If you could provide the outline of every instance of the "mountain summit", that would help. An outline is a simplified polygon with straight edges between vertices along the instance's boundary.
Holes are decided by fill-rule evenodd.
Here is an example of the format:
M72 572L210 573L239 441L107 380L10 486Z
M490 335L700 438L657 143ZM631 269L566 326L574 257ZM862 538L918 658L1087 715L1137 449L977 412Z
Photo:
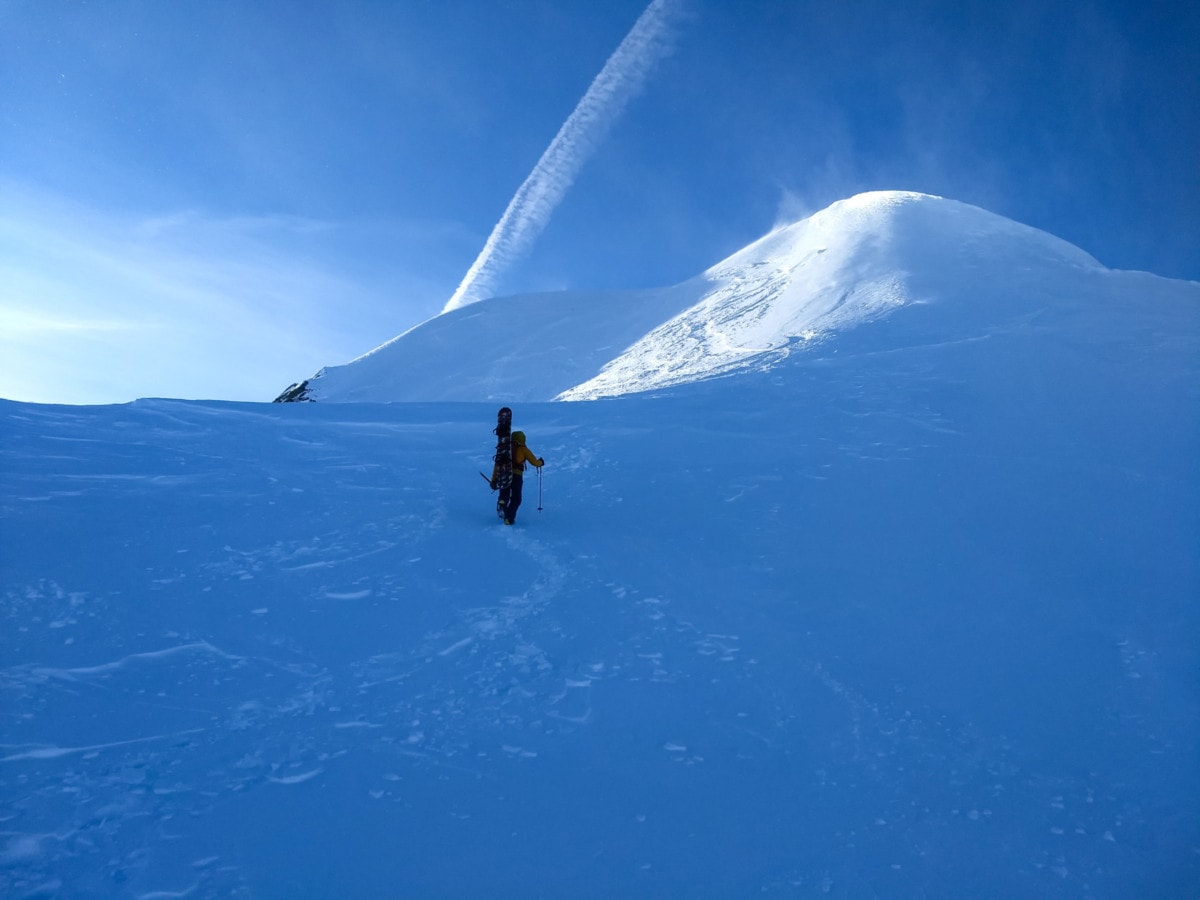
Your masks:
M740 372L766 370L797 354L898 349L931 342L978 338L1049 313L1078 308L1080 298L1114 299L1123 305L1144 275L1110 271L1079 248L1049 234L966 204L920 193L885 191L860 194L771 233L682 284L655 290L542 293L491 299L434 317L346 365L325 368L309 380L292 386L277 399L368 402L590 399L652 390ZM863 327L886 319L888 328Z

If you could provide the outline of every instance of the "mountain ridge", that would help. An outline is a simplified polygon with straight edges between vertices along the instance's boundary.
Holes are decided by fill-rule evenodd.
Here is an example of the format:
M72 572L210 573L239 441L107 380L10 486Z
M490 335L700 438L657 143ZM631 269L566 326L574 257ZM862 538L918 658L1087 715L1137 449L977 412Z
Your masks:
M1062 299L1084 295L1112 296L1117 307L1134 299L1126 274L1109 270L1083 250L1055 236L959 201L914 192L878 191L860 194L771 232L686 281L660 289L525 294L487 300L436 316L344 365L324 368L311 379L289 387L276 400L316 400L333 402L585 400L656 390L748 370L768 370L795 353L810 353L832 341L829 353L858 346L897 349L910 343L977 337L1062 306ZM889 328L863 328L887 318Z

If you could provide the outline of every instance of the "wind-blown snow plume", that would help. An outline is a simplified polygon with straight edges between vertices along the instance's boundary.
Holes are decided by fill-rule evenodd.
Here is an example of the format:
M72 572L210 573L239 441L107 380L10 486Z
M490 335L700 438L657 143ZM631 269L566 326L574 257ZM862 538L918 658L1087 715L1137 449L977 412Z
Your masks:
M628 102L640 90L651 68L669 50L669 28L681 0L653 0L604 66L510 202L479 255L442 311L447 312L485 298L500 272L529 249L572 184L578 172Z

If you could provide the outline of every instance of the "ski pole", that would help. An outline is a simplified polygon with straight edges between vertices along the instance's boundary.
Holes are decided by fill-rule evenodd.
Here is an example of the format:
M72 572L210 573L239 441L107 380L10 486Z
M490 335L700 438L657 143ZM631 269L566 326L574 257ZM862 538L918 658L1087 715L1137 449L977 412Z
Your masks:
M542 466L537 467L539 491L539 504L537 508L539 512L543 510L542 501Z

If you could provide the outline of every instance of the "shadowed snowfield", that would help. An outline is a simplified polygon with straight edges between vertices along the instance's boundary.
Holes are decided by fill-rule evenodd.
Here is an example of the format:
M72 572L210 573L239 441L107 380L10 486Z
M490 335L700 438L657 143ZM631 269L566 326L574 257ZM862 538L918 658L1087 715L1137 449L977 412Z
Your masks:
M266 405L150 400L114 407L53 407L0 401L0 893L7 897L805 897L1185 897L1200 885L1200 486L1200 285L1112 271L1056 239L960 204L912 195L867 195L784 229L683 286L638 294L511 298L462 307L311 383L318 403ZM500 526L486 485L498 397L546 463L541 512L533 474L515 528Z

